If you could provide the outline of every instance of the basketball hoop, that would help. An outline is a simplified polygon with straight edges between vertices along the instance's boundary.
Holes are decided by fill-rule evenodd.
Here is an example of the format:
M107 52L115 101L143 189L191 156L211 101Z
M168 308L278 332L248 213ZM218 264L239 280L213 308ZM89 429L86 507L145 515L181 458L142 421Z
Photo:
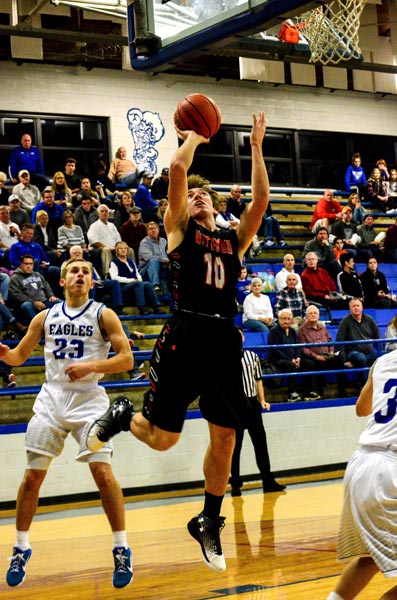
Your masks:
M361 14L366 0L332 0L331 2L320 7L302 14L294 19L295 30L305 37L309 44L311 52L310 63L319 62L324 65L331 64L337 64L342 61L354 60L362 60L358 34Z

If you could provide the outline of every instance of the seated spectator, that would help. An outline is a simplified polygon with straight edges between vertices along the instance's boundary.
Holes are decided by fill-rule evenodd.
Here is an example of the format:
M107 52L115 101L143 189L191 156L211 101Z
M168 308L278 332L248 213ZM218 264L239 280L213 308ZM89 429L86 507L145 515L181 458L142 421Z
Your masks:
M390 176L385 159L381 159L377 160L376 165L376 166L380 171L381 173L381 177L383 181L387 181L390 177Z
M285 240L281 230L280 224L277 218L273 216L272 209L269 202L266 211L262 221L263 225L264 235L264 241L261 246L264 248L273 246L276 243L278 245L283 247L288 245ZM273 238L275 238L276 242L273 241Z
M30 175L27 170L23 169L18 174L19 183L13 187L12 193L17 195L20 200L22 208L26 210L30 216L33 209L41 200L41 194L39 188L31 184L30 179Z
M97 189L97 186L101 186L104 190L105 194L109 191L114 193L117 189L115 184L111 181L107 175L107 166L106 162L102 159L98 159L95 165L94 172L90 175L91 187L93 189Z
M334 240L333 246L333 250L335 258L339 263L340 265L340 256L344 254L345 256L349 253L345 250L344 245L344 241L342 238L336 237Z
M390 205L393 207L387 211L387 215L393 215L397 214L397 169L394 168L390 170L390 177L388 181L386 181L386 192L388 196Z
M318 266L327 270L333 278L340 272L340 264L336 261L334 253L329 241L329 234L326 227L319 227L315 235L315 238L307 242L304 247L302 255L302 259L305 259L309 252L314 252L318 258Z
M396 340L392 342L388 342L385 346L385 348L386 352L390 352L396 349L397 347L397 314L391 319L391 320L386 330L386 334L385 335L386 339L391 339L395 338Z
M302 291L297 288L298 280L295 273L291 273L287 275L286 282L286 287L282 290L278 291L274 307L274 315L277 319L279 313L282 309L287 308L292 312L293 318L291 326L298 326L302 324L308 304Z
M87 234L88 230L93 223L98 220L98 212L96 208L90 198L83 198L80 205L76 209L73 214L74 214L74 220L75 224L80 226L83 232L85 239L86 243L88 243L88 239Z
M91 298L100 301L104 301L107 294L110 298L110 302L109 306L113 309L116 314L120 316L125 315L123 308L124 307L120 285L118 281L110 279L102 280L94 265L92 265L94 286L90 291L89 296ZM81 246L76 245L69 248L67 258L79 259L83 259L90 262L90 255L83 250Z
M373 318L363 313L363 305L360 299L354 298L349 301L350 314L343 318L338 328L336 337L336 341L352 342L351 344L339 346L340 350L340 355L345 367L350 368L359 368L370 367L377 358L377 351L372 342L361 344L354 343L359 340L380 339L380 333L377 324ZM357 378L361 387L364 385L367 378L367 373L357 373Z
M342 219L332 226L331 233L334 237L339 237L344 240L345 248L356 260L366 262L372 254L370 250L359 248L359 243L361 239L357 232L357 226L352 223L352 211L350 207L344 206L342 213Z
M150 188L153 178L153 174L148 171L144 171L142 175L141 181L135 193L134 197L135 205L141 208L142 212L142 219L144 223L151 221L155 218L158 207L158 202L152 199L151 195Z
M348 166L345 175L345 189L349 192L356 191L357 193L365 187L367 181L365 173L363 168L361 164L361 155L358 153L353 153L351 165Z
M263 285L261 278L257 277L253 277L251 284L251 293L247 295L243 303L243 324L244 328L254 332L267 332L273 324L273 313L269 297L262 293Z
M125 243L121 241L116 244L115 253L115 258L112 260L109 271L111 279L118 281L120 283L123 299L124 306L130 306L135 302L141 315L145 315L150 314L149 306L152 307L154 313L161 313L163 312L157 295L152 285L148 280L144 282L133 260L128 257L129 246Z
M134 188L138 186L137 166L134 160L127 159L127 152L125 147L119 147L116 153L115 158L112 162L108 174L108 178L115 183L120 183L129 188Z
M385 183L382 178L381 172L379 168L374 168L367 182L367 197L373 208L384 213L394 208L394 201L388 197Z
M116 243L122 240L117 229L113 223L109 222L109 209L106 205L102 204L98 208L98 219L89 228L87 233L90 249L98 250L101 254L102 268L102 275L105 279L109 273L109 269L115 249Z
M68 187L63 172L58 171L54 174L53 181L51 187L53 194L55 203L61 205L64 209L72 207L72 192Z
M373 257L368 260L367 269L360 275L360 279L364 294L364 306L368 308L393 308L397 307L396 299L390 293L385 275L378 270L378 263L375 257Z
M314 361L301 355L301 348L296 346L298 343L297 331L291 326L293 316L289 309L284 309L280 311L278 318L278 324L270 329L267 342L268 346L271 346L268 351L270 364L276 369L282 373L290 373L314 370ZM317 382L315 376L311 375L304 378L304 383L302 387L305 391L304 396L304 400L319 400L320 396L317 390ZM302 400L300 393L296 391L298 388L296 378L288 377L287 380L288 402L294 402Z
M233 214L240 219L242 213L246 207L246 203L241 200L241 194L242 194L240 185L234 184L231 188L230 192L230 196L227 200L227 210ZM197 187L201 187L201 183L200 185Z
M58 228L57 237L57 249L64 253L64 260L68 259L68 251L72 246L79 245L84 251L88 251L83 232L80 226L75 224L74 220L74 216L71 210L65 210L62 217L63 222L63 226Z
M57 249L57 238L52 228L48 228L49 221L49 217L46 211L41 210L36 212L36 221L34 225L33 242L37 242L44 250L48 258L51 265L59 266L59 260L61 256L61 251Z
M318 308L313 305L309 305L306 311L306 319L302 326L298 329L298 341L302 344L311 344L324 342L324 345L307 347L302 348L302 355L314 361L316 370L322 371L327 370L335 370L340 371L336 376L339 397L344 397L348 396L346 389L346 377L343 371L344 367L339 350L335 352L334 346L330 343L332 339L330 334L324 325L319 322L320 313ZM324 377L319 377L317 381L317 389L321 390L321 396L325 381Z
M275 276L275 284L277 291L285 288L286 284L286 279L289 273L294 273L295 261L295 257L289 253L284 255L283 260L283 267ZM302 284L300 276L297 272L296 274L298 281L296 288L298 289L302 289Z
M44 169L42 159L38 148L32 145L32 139L30 135L26 133L21 136L20 145L13 149L10 156L9 169L10 176L13 183L17 184L17 173L19 178L19 173L22 171L28 171L30 175L30 179L33 185L37 187L40 191L44 189L50 183L44 173Z
M134 205L131 193L125 190L121 195L120 203L115 210L113 220L114 224L120 233L123 224L129 221L130 217L129 211Z
M66 184L71 192L72 198L72 202L73 206L76 206L76 196L80 189L81 185L81 180L79 176L75 173L77 160L75 158L69 157L65 159L64 173Z
M42 201L33 208L31 217L33 224L36 220L36 215L39 210L43 210L48 213L49 218L49 222L48 227L53 230L54 235L57 236L58 229L62 226L63 222L63 218L62 220L64 210L62 206L55 203L54 195L51 189L45 189L42 194Z
M334 198L332 190L326 189L323 197L318 200L315 208L310 226L311 232L316 233L319 227L324 227L329 231L330 227L334 224L337 219L341 219L342 215L342 206Z
M164 219L165 213L168 207L168 200L166 199L161 199L160 201L159 199L159 204L155 219L155 221L159 225L160 233L160 237L162 237L167 240L167 236L164 225Z
M10 194L8 190L5 186L6 180L7 182L7 176L5 172L0 171L0 206L4 205L8 206L8 198Z
M59 296L61 296L61 290L59 285L60 271L59 267L51 265L48 257L41 245L37 242L33 242L34 226L31 224L27 224L22 227L18 242L12 245L9 252L9 260L12 268L16 269L22 261L22 257L26 254L33 256L34 260L34 265L35 271L39 271L46 279Z
M338 298L336 293L337 289L334 281L326 270L318 266L318 256L313 252L309 252L305 258L306 267L301 275L302 284L306 299L310 302L320 303L321 305L336 309L341 308L345 308L346 302Z
M140 208L135 206L129 209L129 220L121 226L121 239L133 250L135 261L139 260L139 246L141 242L147 235L147 230L141 219L142 212Z
M21 208L20 198L15 194L11 194L8 199L8 204L10 208L10 220L14 223L18 225L20 230L24 224L31 222L29 214L26 210Z
M385 261L388 262L397 263L397 218L395 223L387 229L384 244L385 257Z
M6 206L0 205L0 254L3 259L3 266L9 266L8 255L8 251L12 245L18 242L18 237L20 233L20 229L18 225L12 222L10 218L10 209L8 205Z
M360 241L358 243L358 248L367 250L379 260L383 260L383 243L386 236L386 232L377 232L374 227L374 216L371 214L367 214L364 218L363 224L357 227L357 232L360 237Z
M93 206L98 207L101 199L99 193L91 188L91 180L87 177L83 177L81 180L81 188L77 193L75 197L74 204L75 209L80 205L83 198L89 198ZM102 189L103 195L102 193L103 198L106 197Z
M33 255L26 254L21 257L20 265L11 277L9 289L9 296L10 302L20 316L21 324L28 325L37 313L50 307L55 303L60 301L53 292L49 284L41 273L34 271L34 267L35 261Z
M163 168L160 177L154 179L151 189L151 195L154 200L168 199L169 172L169 168Z
M151 282L157 294L168 291L166 282L167 270L169 261L166 250L167 244L166 240L159 236L159 225L153 221L148 223L147 228L147 236L140 242L139 249L139 270L143 280L147 280Z
M342 268L342 272L338 274L337 281L338 291L348 299L357 298L364 302L364 294L360 279L354 269L355 264L354 259L350 254L340 256L340 261Z
M245 299L247 295L251 293L251 285L252 281L248 276L248 271L246 266L242 265L239 277L238 278L236 286L236 297L241 313L242 311L242 307Z
M365 211L361 204L360 196L356 193L352 193L349 197L347 202L347 206L351 208L352 212L352 223L356 225L361 225L363 222L365 214Z
M215 221L217 226L224 229L236 229L241 221L232 214L232 213L227 210L227 201L223 199L219 199L218 203L218 212Z

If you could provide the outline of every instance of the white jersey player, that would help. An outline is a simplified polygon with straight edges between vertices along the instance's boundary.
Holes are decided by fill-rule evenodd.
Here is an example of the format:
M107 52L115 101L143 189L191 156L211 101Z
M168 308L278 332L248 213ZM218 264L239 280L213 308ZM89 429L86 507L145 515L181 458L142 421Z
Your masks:
M81 259L71 259L62 267L60 284L65 290L65 301L39 313L33 319L25 336L13 350L0 343L0 359L6 363L15 366L23 364L44 335L45 340L44 351L46 367L46 380L35 401L33 409L34 415L28 424L25 443L27 454L27 468L18 493L16 521L16 541L6 579L9 586L19 585L25 577L25 567L32 553L29 541L29 530L36 510L40 489L52 459L61 453L66 436L71 433L79 445L77 460L88 462L91 472L100 492L102 503L113 533L113 554L114 562L113 585L118 588L127 586L132 580L131 553L126 537L123 496L121 489L113 474L110 462L111 446L104 446L103 451L92 453L87 449L85 432L94 419L109 406L109 400L104 389L98 385L98 380L106 373L117 373L133 368L133 359L127 338L115 313L103 305L89 299L89 292L93 284L91 264ZM116 353L108 359L110 344Z
M397 576L397 378L396 374L397 350L378 358L372 367L367 381L357 401L356 410L358 416L370 416L367 426L360 438L360 447L353 455L348 464L344 478L345 494L338 543L338 556L340 560L355 557L344 570L333 592L329 594L327 600L353 600L364 588L379 570L388 578ZM380 598L387 600L397 599L397 585Z

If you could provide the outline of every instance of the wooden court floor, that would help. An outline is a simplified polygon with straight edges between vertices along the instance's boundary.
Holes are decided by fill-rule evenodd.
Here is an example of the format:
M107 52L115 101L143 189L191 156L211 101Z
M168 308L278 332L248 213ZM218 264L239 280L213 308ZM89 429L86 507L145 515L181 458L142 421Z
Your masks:
M112 567L111 538L106 519L100 511L80 511L52 514L51 518L41 517L34 522L31 532L32 557L27 567L27 577L21 586L13 589L5 584L4 576L14 540L14 526L9 519L0 519L0 563L4 572L0 574L0 597L5 600L118 600L125 599L148 600L210 600L218 598L245 600L323 600L332 589L343 566L336 562L336 536L342 500L342 483L338 481L287 487L287 493L263 495L258 489L247 492L240 498L226 497L223 511L227 524L222 534L222 543L228 566L226 573L215 574L202 563L199 545L187 534L186 521L201 510L201 497L126 505L128 538L134 554L134 582L123 590L115 590L111 584ZM378 575L359 599L376 600L391 584Z

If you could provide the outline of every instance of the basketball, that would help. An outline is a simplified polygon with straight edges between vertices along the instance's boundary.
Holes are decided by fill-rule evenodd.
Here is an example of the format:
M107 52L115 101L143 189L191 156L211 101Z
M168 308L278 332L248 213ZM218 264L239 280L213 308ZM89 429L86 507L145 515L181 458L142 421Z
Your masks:
M174 116L174 121L177 127L181 130L192 130L206 138L212 138L218 131L221 124L221 113L219 107L212 98L203 94L195 93L187 96L180 100L177 106Z

